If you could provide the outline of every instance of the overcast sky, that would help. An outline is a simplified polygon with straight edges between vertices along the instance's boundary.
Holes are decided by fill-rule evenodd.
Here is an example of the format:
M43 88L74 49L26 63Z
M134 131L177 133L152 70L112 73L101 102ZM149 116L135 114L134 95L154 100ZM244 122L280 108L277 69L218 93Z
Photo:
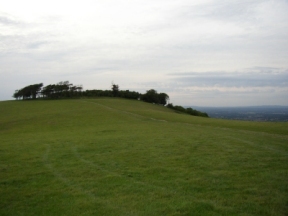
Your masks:
M0 0L0 100L11 100L15 90L36 83L52 84L67 80L74 84L82 84L85 89L110 89L112 82L117 83L122 91L127 89L144 93L151 88L170 95L170 101L175 105L217 106L276 105L288 105L288 0L83 0L79 1L53 0L46 1L32 0Z

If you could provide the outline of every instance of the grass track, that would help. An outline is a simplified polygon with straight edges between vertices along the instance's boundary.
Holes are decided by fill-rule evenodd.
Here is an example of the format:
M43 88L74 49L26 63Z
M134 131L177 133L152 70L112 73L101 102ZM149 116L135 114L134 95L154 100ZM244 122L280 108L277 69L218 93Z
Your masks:
M9 101L0 103L0 215L287 215L288 209L288 123L266 123L209 119L180 114L163 107L137 101L117 99L82 99L78 100L33 101Z

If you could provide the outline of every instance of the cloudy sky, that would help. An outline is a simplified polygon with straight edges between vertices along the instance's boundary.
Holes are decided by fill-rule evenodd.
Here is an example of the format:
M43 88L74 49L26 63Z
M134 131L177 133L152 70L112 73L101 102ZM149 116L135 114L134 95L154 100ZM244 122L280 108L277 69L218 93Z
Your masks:
M35 83L51 84L67 80L74 84L82 84L85 89L110 89L112 82L118 84L123 91L127 89L143 93L147 90L152 89L169 94L171 103L178 105L212 106L267 105L288 105L288 0L92 0L51 0L47 1L31 0L0 0L0 100L11 100L15 90Z

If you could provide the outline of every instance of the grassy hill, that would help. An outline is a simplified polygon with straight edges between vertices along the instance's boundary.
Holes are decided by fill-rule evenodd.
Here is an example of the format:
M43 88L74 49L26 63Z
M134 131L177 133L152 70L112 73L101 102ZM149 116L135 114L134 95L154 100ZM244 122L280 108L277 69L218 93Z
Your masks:
M92 99L25 101L10 101L0 102L0 215L230 215L288 215L288 123L267 123L222 120L197 117L176 113L168 108L139 101L108 98L110 99Z

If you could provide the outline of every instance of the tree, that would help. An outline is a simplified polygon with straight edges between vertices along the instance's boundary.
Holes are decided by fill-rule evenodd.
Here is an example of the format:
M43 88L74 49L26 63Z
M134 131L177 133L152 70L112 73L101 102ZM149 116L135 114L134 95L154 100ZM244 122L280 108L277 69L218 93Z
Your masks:
M43 83L38 83L40 84L35 84L27 86L19 90L16 90L14 94L13 93L13 97L17 99L22 97L23 101L25 99L31 99L29 98L36 99L37 96L40 92L43 85Z
M118 96L119 94L119 97L130 99L138 99L140 95L140 93L134 91L124 90L126 91L121 90L123 91L119 91Z
M154 103L158 104L159 102L158 94L156 90L152 89L151 89L147 91L146 92L146 93L142 95L141 99L146 102L153 103Z
M167 106L169 108L174 109L173 103L168 103Z
M179 112L186 112L186 109L184 107L177 105L176 106L175 105L173 109Z
M113 83L112 84L112 93L114 97L118 96L119 90L119 85L117 85Z
M68 81L62 81L56 84L51 84L44 87L43 88L41 92L43 96L47 97L48 98L65 98L69 97L78 96L82 94L83 87L81 86L83 85L74 85Z
M30 92L31 91L32 98L35 99L36 99L37 95L41 92L41 88L43 87L43 83L41 83L39 84L30 85L29 87Z
M17 101L21 96L19 92L19 90L15 90L15 94L14 92L13 96Z
M209 117L207 113L205 113L195 110L191 108L190 107L185 109L184 107L176 105L177 106L173 106L173 104L172 103L168 103L167 107L174 110L179 113L186 113L190 115L197 116L205 117Z
M164 106L166 105L169 99L169 96L165 93L159 93L158 96L159 104L160 104Z
M151 89L146 92L146 93L141 96L141 100L151 103L159 104L164 105L166 105L169 99L169 96L165 93L157 93L157 91L153 89Z
M51 84L46 86L42 89L42 92L41 92L43 96L45 96L49 98L53 96L55 92L55 84Z

